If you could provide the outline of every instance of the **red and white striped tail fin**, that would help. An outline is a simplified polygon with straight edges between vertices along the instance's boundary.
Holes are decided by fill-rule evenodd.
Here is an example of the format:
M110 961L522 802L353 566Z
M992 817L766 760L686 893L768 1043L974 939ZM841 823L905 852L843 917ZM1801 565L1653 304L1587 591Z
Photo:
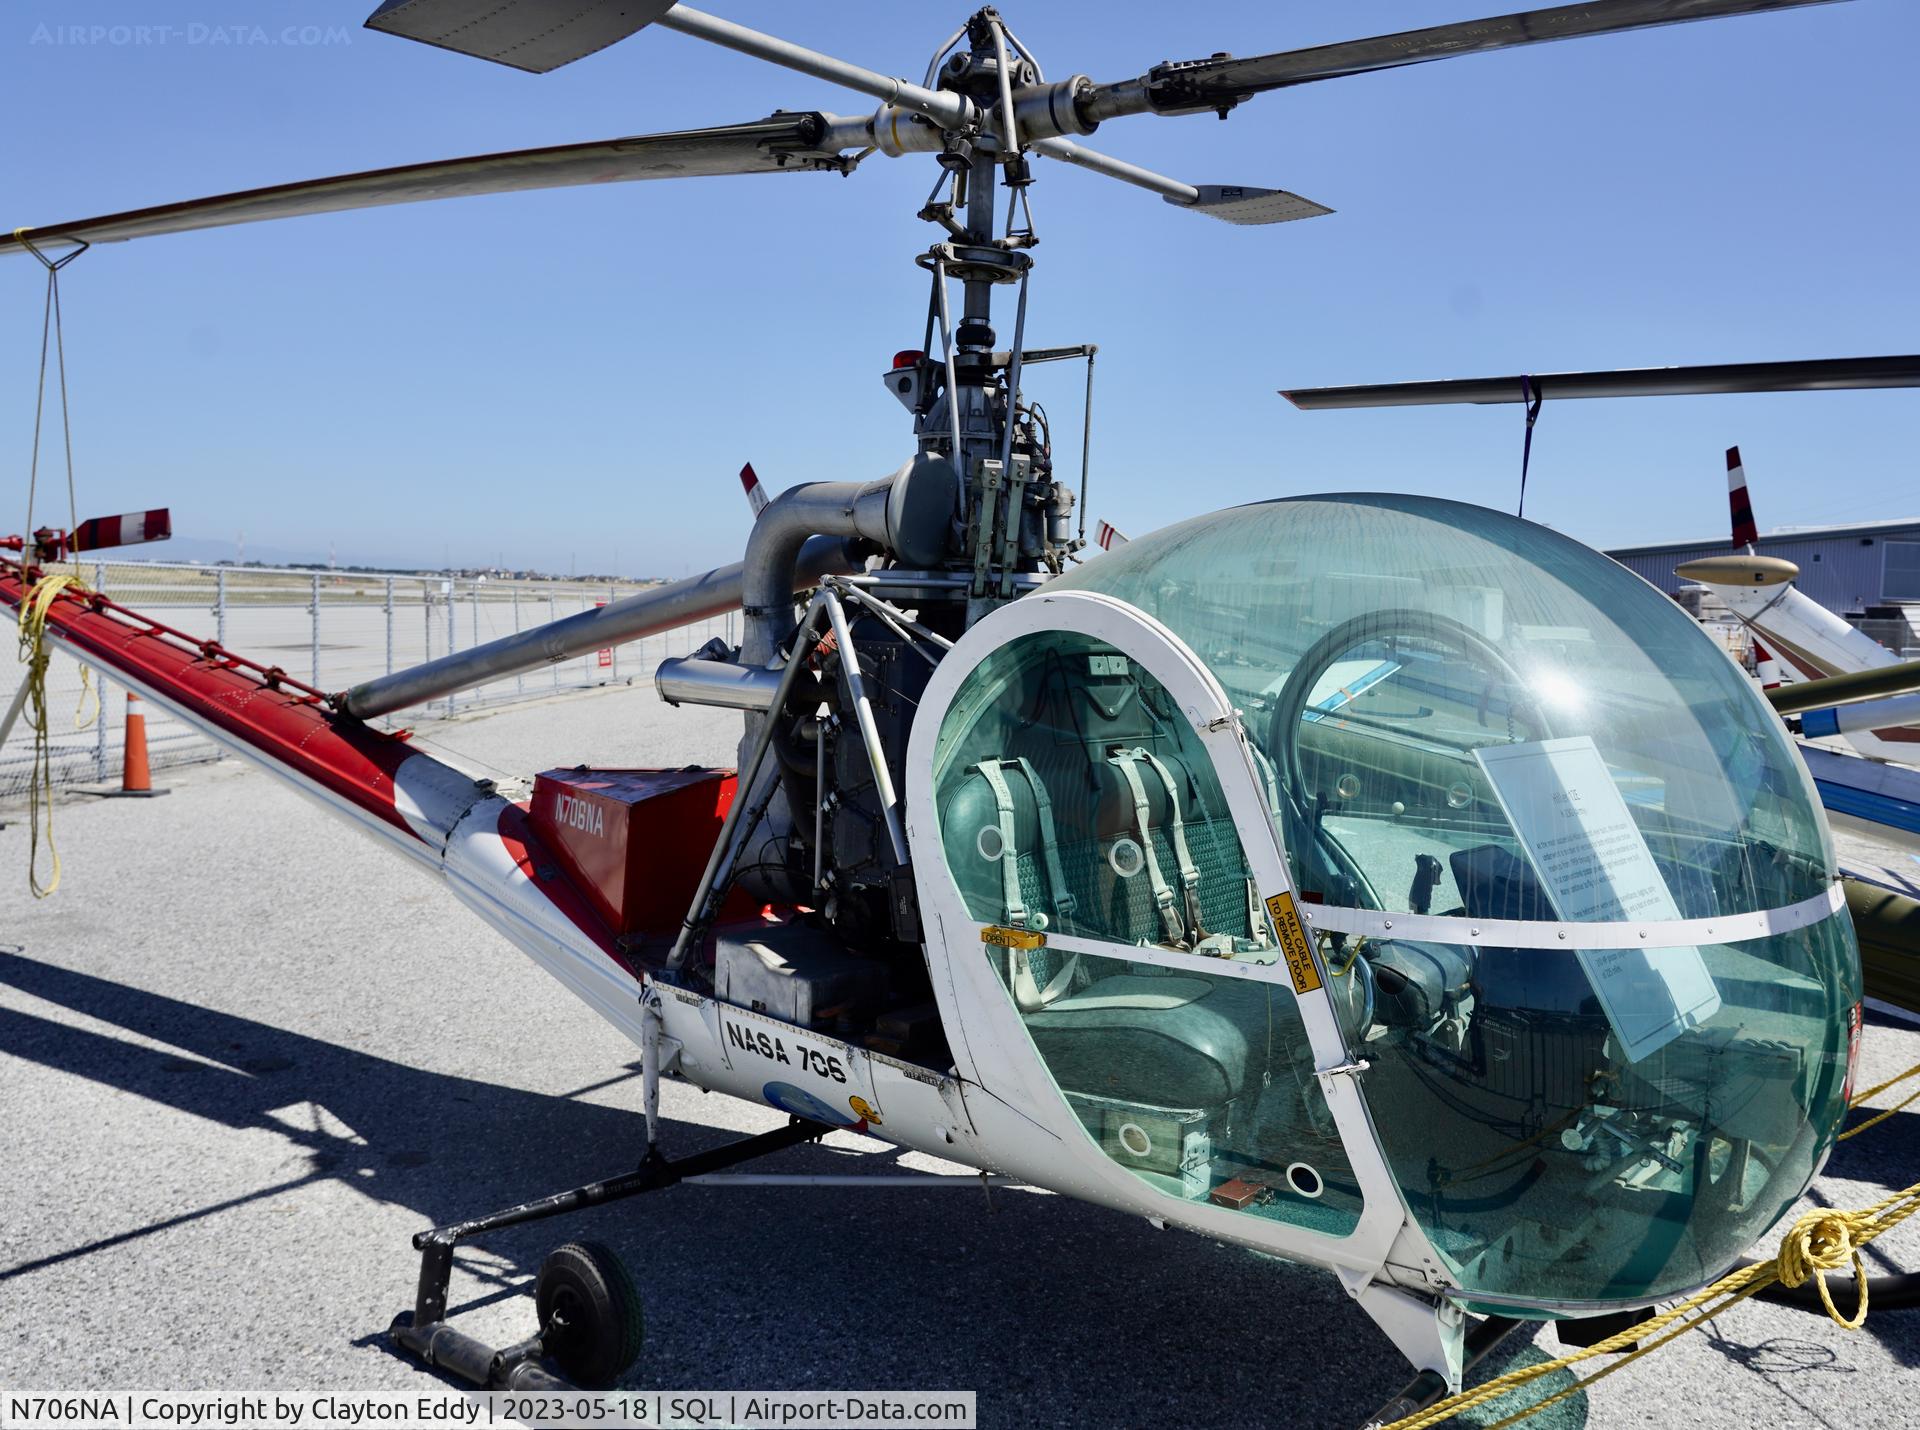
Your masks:
M1756 637L1751 644L1755 663L1755 673L1765 690L1777 689L1783 682L1779 663L1771 652Z
M171 535L170 508L159 508L107 517L87 519L76 527L69 544L71 551L81 552L169 539Z
M1726 457L1727 461L1732 540L1735 547L1750 549L1759 539L1749 497L1746 479L1738 447L1727 448Z
M1109 522L1102 520L1096 524L1095 543L1100 549L1109 551L1121 548L1129 544L1130 538L1121 533Z
M742 466L739 476L752 512L755 521L771 502L761 484L750 462Z

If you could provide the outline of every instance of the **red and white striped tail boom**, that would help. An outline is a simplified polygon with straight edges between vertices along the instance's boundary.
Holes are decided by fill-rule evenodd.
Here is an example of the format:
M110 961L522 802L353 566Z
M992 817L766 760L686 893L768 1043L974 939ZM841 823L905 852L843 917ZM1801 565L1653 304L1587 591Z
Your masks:
M47 610L47 639L288 783L356 828L445 880L451 892L615 1025L637 1038L640 971L616 950L615 935L567 876L524 807L503 798L485 781L413 747L405 732L384 732L333 710L325 694L288 676L133 612L90 590L69 588L56 595ZM24 573L19 562L0 560L0 609L16 617L38 572Z

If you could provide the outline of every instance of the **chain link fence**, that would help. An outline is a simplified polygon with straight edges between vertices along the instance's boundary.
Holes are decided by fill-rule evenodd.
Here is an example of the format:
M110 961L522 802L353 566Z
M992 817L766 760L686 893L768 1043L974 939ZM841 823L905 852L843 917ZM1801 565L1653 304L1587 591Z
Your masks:
M515 580L489 577L389 576L377 573L133 562L96 562L82 565L83 579L120 603L194 636L209 637L236 652L330 691L590 609L645 588L637 584ZM737 615L727 615L491 683L396 715L382 725L410 724L471 709L650 677L659 660L692 652L715 637L737 641ZM94 708L79 661L56 649L48 666L47 693L54 779L61 785L118 780L123 758L125 691L95 666L86 672L99 698L99 716L79 729ZM144 706L151 763L155 769L221 758L222 749L206 737L147 701ZM0 750L0 801L24 797L31 767L32 735L22 720ZM0 659L0 710L11 701L24 674L24 664Z

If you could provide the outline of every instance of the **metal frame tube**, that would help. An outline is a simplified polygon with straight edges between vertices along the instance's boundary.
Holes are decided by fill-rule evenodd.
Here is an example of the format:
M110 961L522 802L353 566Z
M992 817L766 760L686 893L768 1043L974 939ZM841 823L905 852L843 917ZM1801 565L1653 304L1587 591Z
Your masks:
M871 611L910 644L916 637L944 651L951 649L954 643L909 617L897 607L872 595L845 578L829 578L826 585L860 603Z
M1019 395L1019 381L1023 366L1022 346L1027 307L1029 277L1031 268L1022 270L1017 298L1015 326L1008 370L1007 413L1002 440L1001 475L1010 497L1015 494L1012 459ZM1011 567L1013 556L1017 554L1021 503L1010 500L1007 519L1013 550L1006 564Z
M815 725L815 758L814 849L813 887L816 891L822 886L824 875L824 822L825 776L824 766L826 722L816 716Z
M4 745L11 732L14 725L32 690L32 681L22 678L5 716L0 718L0 747Z
M311 577L310 631L311 685L320 688L320 616L321 594L320 576L316 571Z
M898 808L898 798L877 729L842 606L831 589L823 587L817 600L825 607L837 644L843 678L853 704L860 735L865 746L897 863L904 867L910 862Z
M1082 467L1079 496L1080 504L1078 537L1080 544L1084 548L1088 513L1088 491L1090 459L1091 407L1093 393L1094 369L1097 346L1089 344L1086 354L1086 381L1083 417L1083 436Z
M967 26L963 23L942 44L936 51L928 67L922 83L925 88L932 89L937 78L939 67L953 47L967 34Z
M1003 27L997 17L990 21L995 50L1001 103L1001 123L1004 129L1001 139L1001 152L1008 157L1016 157L1021 149L1015 112L1009 52Z
M948 278L944 258L935 258L934 279L938 315L941 331L951 445L951 460L963 483L971 479L964 467L961 439L961 424L955 353L955 342L948 287Z
M447 604L447 635L448 661L456 660L457 638L456 611L457 594L453 581L450 577L445 583L445 593ZM456 680L447 688L447 711L450 717L455 711L455 695L467 682Z
M745 815L748 797L764 761L775 730L775 722L772 718L760 720L749 759L742 764L737 777L736 797L729 810L666 963L669 970L682 967L693 936L706 919L709 897L734 844ZM805 664L802 653L829 593L823 588L815 593L799 625L772 706L776 712L784 707L794 679Z

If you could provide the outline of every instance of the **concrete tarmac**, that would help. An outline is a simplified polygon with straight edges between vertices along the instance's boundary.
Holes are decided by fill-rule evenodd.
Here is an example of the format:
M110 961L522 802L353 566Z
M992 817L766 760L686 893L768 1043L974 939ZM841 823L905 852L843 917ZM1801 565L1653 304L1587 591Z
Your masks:
M51 900L27 896L25 811L0 808L0 1330L7 1390L429 1388L434 1376L386 1348L384 1327L413 1297L414 1231L624 1170L642 1147L638 1051L432 883L263 774L234 761L168 773L174 795L161 801L61 801L54 816L65 881ZM1327 1274L1262 1258L1056 1196L967 1185L929 1190L682 1188L489 1237L461 1253L451 1299L467 1331L500 1345L532 1332L531 1278L548 1249L571 1237L604 1239L628 1261L647 1309L647 1348L628 1384L663 1389L974 1389L982 1426L1355 1426L1407 1379L1405 1364ZM1818 1315L1752 1302L1571 1399L1533 1425L1910 1427L1920 1425L1920 1312L1884 1311L1851 1334ZM621 687L422 726L422 742L493 776L572 764L730 763L738 722ZM1920 1178L1920 1115L1909 1111L1839 1148L1809 1203L1859 1207ZM670 1084L662 1094L670 1154L780 1124L780 1113ZM938 1164L850 1133L761 1164L769 1172L936 1170ZM1865 1037L1865 1084L1920 1061L1920 1028L1873 1014ZM1867 1251L1871 1270L1920 1265L1920 1217ZM1513 1338L1487 1369L1561 1353L1551 1329Z

